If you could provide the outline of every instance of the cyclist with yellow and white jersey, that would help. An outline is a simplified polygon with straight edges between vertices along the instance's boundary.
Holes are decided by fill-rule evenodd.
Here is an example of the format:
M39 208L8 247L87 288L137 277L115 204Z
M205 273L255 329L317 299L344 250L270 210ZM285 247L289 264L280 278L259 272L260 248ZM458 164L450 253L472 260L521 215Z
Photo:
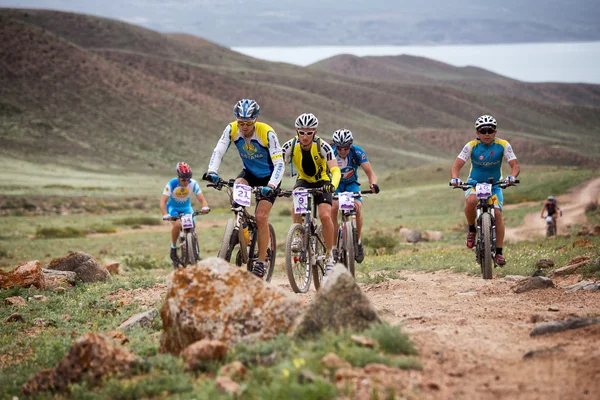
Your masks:
M477 139L467 143L457 157L451 169L451 186L457 186L462 184L459 175L460 170L470 158L471 168L468 180L480 183L487 183L489 178L493 178L494 183L502 179L501 166L505 159L511 168L511 173L506 179L507 183L514 183L520 172L520 167L512 148L508 141L496 137L497 127L497 120L492 115L483 115L476 120L475 124ZM493 186L491 200L494 204L496 228L496 251L495 260L498 265L506 265L506 260L502 253L502 249L505 232L505 227L502 215L503 199L502 189L498 186ZM478 201L474 189L470 189L465 192L466 202L465 213L469 227L466 240L467 248L474 248L476 237L476 231L475 222L477 213L476 208Z
M214 183L219 181L218 170L223 157L229 147L233 143L239 153L243 163L243 168L235 182L255 187L261 187L262 198L258 202L255 213L258 231L258 260L254 263L253 273L262 279L265 273L265 262L269 240L269 232L268 217L276 198L275 189L279 187L285 169L282 151L278 138L273 128L267 124L257 121L261 109L255 100L247 99L242 99L235 104L233 111L236 120L228 124L214 149L208 168L207 176Z
M294 188L322 188L325 193L314 196L314 200L317 205L318 215L322 225L326 251L326 268L325 275L329 274L333 269L335 262L331 253L335 239L334 228L331 213L332 195L340 182L341 174L331 146L317 136L318 119L311 113L304 113L295 120L296 136L283 145L284 160L292 164L292 176L298 175ZM298 251L301 243L292 243L292 249ZM299 222L299 216L293 215L294 222Z

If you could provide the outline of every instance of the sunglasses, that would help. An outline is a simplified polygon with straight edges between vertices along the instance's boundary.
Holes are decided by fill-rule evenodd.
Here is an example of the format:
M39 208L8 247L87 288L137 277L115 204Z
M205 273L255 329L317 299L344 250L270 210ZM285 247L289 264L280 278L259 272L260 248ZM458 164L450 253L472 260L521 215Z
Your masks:
M478 133L486 135L487 134L492 134L496 132L496 129L487 127L485 127L478 130Z
M180 181L184 182L188 182L191 180L189 179L180 178L179 177Z
M338 151L346 151L350 149L350 147L348 146L340 147L339 145L337 148Z
M299 136L309 136L315 133L314 131L304 131L298 130L297 132Z
M255 121L254 120L248 121L242 121L238 120L237 122L239 126L250 126L254 125Z

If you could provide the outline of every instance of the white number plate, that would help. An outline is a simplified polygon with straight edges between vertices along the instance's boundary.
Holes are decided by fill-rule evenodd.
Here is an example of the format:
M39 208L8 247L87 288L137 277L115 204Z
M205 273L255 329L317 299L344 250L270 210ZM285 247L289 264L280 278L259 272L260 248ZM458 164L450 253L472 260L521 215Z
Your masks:
M301 214L307 212L309 207L308 202L308 192L302 189L297 189L293 191L293 196L294 214Z
M553 220L552 216L547 216L546 218L546 222L550 223L550 222L554 221Z
M248 207L251 205L251 201L252 187L246 185L240 184L234 184L233 193L233 198L235 202L243 206Z
M186 229L188 229L193 228L194 224L193 219L193 215L191 214L184 214L181 218L183 228Z
M354 201L353 192L342 192L338 194L339 204L339 208L342 210L353 210L354 208Z
M492 185L488 183L477 183L476 186L476 194L478 198L483 199L490 197L492 194Z

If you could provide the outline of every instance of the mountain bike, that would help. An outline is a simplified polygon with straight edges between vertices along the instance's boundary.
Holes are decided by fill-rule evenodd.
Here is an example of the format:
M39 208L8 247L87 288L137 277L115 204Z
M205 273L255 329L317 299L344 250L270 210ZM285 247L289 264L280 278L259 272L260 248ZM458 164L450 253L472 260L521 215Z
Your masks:
M301 215L301 222L292 224L286 237L285 261L288 278L293 291L297 293L306 293L309 289L312 275L316 291L320 288L325 272L325 260L326 248L322 232L322 227L314 216L317 212L317 206L313 199L314 195L323 193L322 188L298 188L291 191L280 191L278 196L293 197L294 213ZM301 243L298 249L293 249L292 242Z
M260 193L261 187L252 187L241 184L236 184L234 178L227 181L220 178L217 183L210 183L206 185L220 191L225 187L232 205L231 210L235 217L228 220L224 233L222 243L217 256L230 263L235 251L234 262L239 267L245 264L248 271L252 273L254 263L258 258L258 230L255 216L249 213L246 208L251 205L251 198L253 194L257 204L263 197ZM276 252L276 238L273 226L269 223L270 236L265 263L266 270L264 278L267 282L271 281L275 266ZM211 181L204 175L203 180Z
M545 217L541 217L545 219L546 223L546 237L556 236L557 235L556 222L552 215L548 215ZM562 209L560 212L560 216L562 216Z
M509 184L505 181L493 182L493 178L489 178L487 183L474 183L468 182L464 184L452 187L454 189L459 188L465 191L474 188L478 199L476 220L477 240L476 245L472 247L476 255L476 260L481 267L482 275L483 279L492 279L492 264L496 267L495 255L496 253L496 231L494 206L491 202L492 196L492 186L499 186L504 189L520 182L518 179L513 184Z
M356 211L354 203L354 199L361 198L363 194L373 194L372 189L358 192L341 192L333 195L333 199L339 201L339 207L342 217L342 222L339 228L336 243L337 254L336 261L345 265L354 278L355 275L355 261L363 261L358 259L358 235L356 221Z
M182 213L177 216L172 216L164 220L173 221L181 220L181 228L177 244L177 261L174 261L174 268L185 267L189 265L194 265L200 260L199 255L199 249L196 230L195 227L195 216L203 214L201 211L185 214Z

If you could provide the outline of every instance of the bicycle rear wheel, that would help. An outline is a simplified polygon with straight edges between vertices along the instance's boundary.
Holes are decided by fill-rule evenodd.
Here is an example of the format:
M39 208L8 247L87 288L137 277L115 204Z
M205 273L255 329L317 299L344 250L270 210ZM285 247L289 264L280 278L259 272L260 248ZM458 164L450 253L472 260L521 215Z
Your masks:
M229 219L227 223L222 242L220 249L217 256L230 263L233 250L235 246L238 242L237 237L237 230L235 230L235 222L233 219Z
M275 266L276 252L276 239L275 232L273 227L269 222L269 233L270 233L265 264L266 268L265 277L265 281L269 282L271 281ZM258 259L258 247L257 232L253 232L249 250L249 258L247 267L248 271L252 271L253 267L253 263Z
M344 243L343 250L345 253L344 262L345 260L345 265L353 277L355 276L355 259L356 251L355 243L357 246L357 241L355 240L354 233L351 221L346 221L343 225L343 239Z
M491 216L487 213L483 213L481 217L481 229L480 233L481 237L481 244L483 247L482 252L481 265L482 275L483 279L492 279L492 247L491 243L492 231Z
M293 291L296 293L306 293L310 286L311 277L310 254L310 246L307 240L307 236L303 225L295 223L289 229L286 240L285 261L288 278ZM292 243L296 237L301 241L300 251L292 251Z

